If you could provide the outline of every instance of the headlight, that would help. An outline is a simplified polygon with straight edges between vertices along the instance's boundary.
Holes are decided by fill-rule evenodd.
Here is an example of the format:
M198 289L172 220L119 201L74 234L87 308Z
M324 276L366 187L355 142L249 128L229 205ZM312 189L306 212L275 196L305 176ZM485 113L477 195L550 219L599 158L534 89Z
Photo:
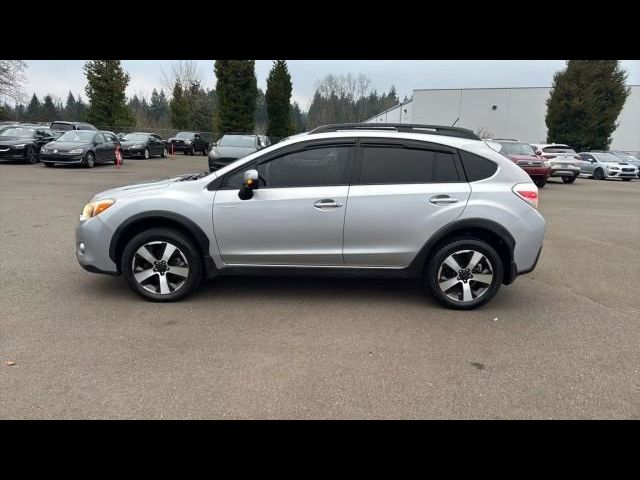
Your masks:
M69 151L68 153L71 154L82 154L84 151L84 149L80 148L78 149L74 149Z
M193 142L190 140L186 140L185 143L187 145L191 144Z
M214 149L213 149L209 152L209 156L214 157L218 156L218 152Z
M101 213L107 209L116 202L114 199L107 199L101 200L95 202L91 202L85 205L85 206L80 217L80 221L84 221L94 217Z
M619 167L615 166L609 166L608 168L611 170L619 170Z
M550 168L551 164L552 163L548 160L546 160L543 162L546 168Z
M47 151L47 149L43 146L40 151L43 153Z
M132 147L129 147L135 149L143 148L144 145L140 144L135 144L137 145L133 145Z
M20 149L25 147L25 144L15 144L17 145L12 145L13 148Z

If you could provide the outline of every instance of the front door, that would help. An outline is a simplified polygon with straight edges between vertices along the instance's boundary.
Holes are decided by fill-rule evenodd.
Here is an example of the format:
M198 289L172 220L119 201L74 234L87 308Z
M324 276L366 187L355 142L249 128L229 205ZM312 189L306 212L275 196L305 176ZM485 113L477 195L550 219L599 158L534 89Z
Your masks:
M344 257L346 267L407 267L427 241L434 233L461 215L469 198L471 189L462 173L457 152L447 147L417 142L400 142L383 139L375 140L362 139L358 151L355 177L350 189L344 229Z
M344 220L349 187L348 183L354 152L354 141L336 143L311 143L279 156L270 154L267 160L258 159L229 174L224 180L222 187L215 194L213 212L214 230L223 262L230 264L265 265L343 266L342 248ZM259 186L250 200L241 200L238 196L244 172L253 168L258 170L260 177Z

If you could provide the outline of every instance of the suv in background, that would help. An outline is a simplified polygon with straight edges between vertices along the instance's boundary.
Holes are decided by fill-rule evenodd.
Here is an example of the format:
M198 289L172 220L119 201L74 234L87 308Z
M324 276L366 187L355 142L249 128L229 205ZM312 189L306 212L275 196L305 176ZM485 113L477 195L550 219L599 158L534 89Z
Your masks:
M564 183L573 183L580 173L581 169L580 165L580 156L570 147L564 144L531 144L535 151L536 155L540 156L549 161L550 177L561 177Z
M187 155L195 155L195 153L200 152L204 155L209 154L209 142L202 138L201 134L194 132L178 132L175 137L168 139L170 153L181 152Z
M222 136L210 151L209 156L209 170L212 172L229 164L235 161L270 145L267 137L253 134L241 133L229 133Z
M49 128L55 132L61 134L67 131L76 130L97 130L97 128L91 124L84 122L58 121L55 121L50 124Z
M452 127L392 124L346 124L325 126L254 153L212 173L205 172L107 190L94 196L83 210L76 232L76 257L83 268L94 273L123 274L133 292L150 301L176 301L194 291L203 278L228 275L290 275L303 274L419 278L430 293L447 308L472 309L489 301L503 284L511 284L518 275L533 271L540 255L546 222L537 210L538 190L523 170L490 147L470 130Z
M536 155L533 149L529 144L512 139L491 139L491 141L501 145L500 153L504 155L511 160L528 173L538 188L543 188L545 185L550 173L549 164L542 158Z
M638 167L622 160L617 156L610 152L602 151L591 151L589 152L582 152L578 155L581 157L581 173L597 180L603 180L609 178L619 178L625 181L629 181L638 177Z

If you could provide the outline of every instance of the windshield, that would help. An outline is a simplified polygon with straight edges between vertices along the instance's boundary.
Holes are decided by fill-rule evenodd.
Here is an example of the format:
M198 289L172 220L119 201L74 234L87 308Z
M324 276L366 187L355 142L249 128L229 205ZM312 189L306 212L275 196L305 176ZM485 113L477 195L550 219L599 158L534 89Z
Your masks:
M546 147L542 149L543 152L548 153L558 153L577 154L574 150L567 146L553 146L551 147Z
M616 162L616 163L621 161L621 159L615 155L610 153L597 153L593 155L600 161L603 162Z
M193 139L194 137L194 133L186 132L179 132L176 136L176 138L185 139Z
M625 161L634 162L640 161L636 156L630 154L622 153L616 153L615 155L621 159Z
M74 129L72 125L64 123L54 123L49 127L52 129L60 131L69 131Z
M63 134L59 137L58 137L56 141L61 142L86 143L90 143L93 139L96 133L92 131L73 130Z
M535 155L533 148L529 145L524 143L506 142L499 142L502 146L501 153L508 155Z
M0 136L7 137L33 138L35 135L35 129L31 128L14 127L10 127L0 131Z
M136 133L129 133L131 134L126 134L122 139L122 140L127 141L136 141L143 142L147 141L148 135L144 134Z
M229 147L255 148L256 144L256 137L251 135L224 135L218 143L218 146Z

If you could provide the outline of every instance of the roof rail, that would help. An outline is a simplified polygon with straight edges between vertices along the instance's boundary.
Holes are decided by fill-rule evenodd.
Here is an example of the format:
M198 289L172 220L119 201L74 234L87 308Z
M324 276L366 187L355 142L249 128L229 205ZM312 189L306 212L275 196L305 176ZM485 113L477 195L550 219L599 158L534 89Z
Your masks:
M423 133L464 138L476 140L482 139L472 131L464 128L456 127L434 125L412 124L388 123L346 123L342 124L331 124L318 127L308 133L313 134L331 132L335 132L343 130L374 130L419 133Z

